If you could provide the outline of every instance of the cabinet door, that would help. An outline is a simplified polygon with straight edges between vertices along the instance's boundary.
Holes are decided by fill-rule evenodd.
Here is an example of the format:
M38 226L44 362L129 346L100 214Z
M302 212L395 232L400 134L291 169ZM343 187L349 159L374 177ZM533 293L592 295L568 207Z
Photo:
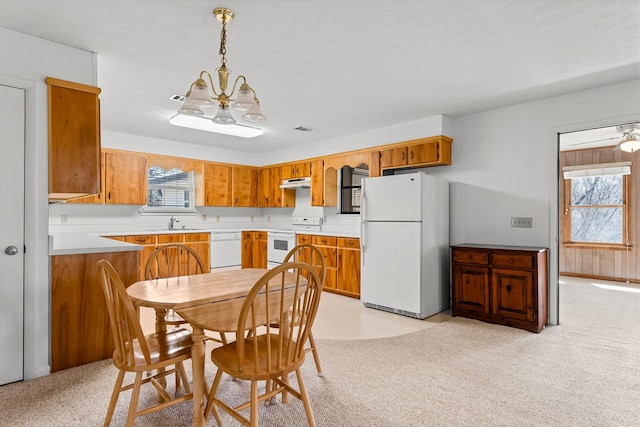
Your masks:
M253 268L267 268L267 250L268 242L266 237L266 233L254 233L255 238L253 242Z
M210 246L209 241L202 241L198 242L184 242L185 246L189 247L195 251L199 256L203 263L203 269L204 267L203 273L208 273L210 270Z
M455 264L454 269L453 304L454 308L484 313L489 313L490 308L489 303L489 268L462 264Z
M98 95L101 91L99 88L47 77L45 80L48 86L49 158L49 199L64 200L74 197L100 194L100 111Z
M270 205L271 174L271 168L263 168L259 170L258 187L257 194L258 192L258 207L269 207Z
M337 289L345 293L355 297L360 297L360 249L338 248Z
M410 165L427 163L436 162L438 159L438 147L436 142L431 142L433 143L428 143L416 145L408 147L408 164Z
M233 166L233 206L240 207L257 207L258 170L254 168L238 167Z
M401 147L399 148L388 149L380 151L380 165L381 169L393 167L403 166L407 165L407 147Z
M205 206L232 206L232 167L227 165L214 164L210 163L205 163L204 168L204 184Z
M282 182L282 168L278 167L270 168L269 183L269 207L282 207L282 190L280 186Z
M323 206L324 202L324 172L323 174L324 163L322 160L318 160L311 163L311 177L310 202L311 206Z
M253 232L242 231L242 253L241 268L253 268Z
M147 161L146 157L137 155L117 153L105 153L105 203L114 204L125 204L146 205Z
M534 309L533 272L524 270L494 268L492 271L492 313L507 318L528 321L534 321Z

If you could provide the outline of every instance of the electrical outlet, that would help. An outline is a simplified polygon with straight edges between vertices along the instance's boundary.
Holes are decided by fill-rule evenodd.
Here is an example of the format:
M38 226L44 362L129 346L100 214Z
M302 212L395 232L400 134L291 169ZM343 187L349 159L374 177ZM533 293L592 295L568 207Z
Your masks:
M208 215L204 214L202 216L202 221L206 221L207 220L207 216Z
M526 228L532 228L532 217L511 217L511 227Z
M270 215L268 215L267 218L267 222L270 222Z
M253 222L254 220L254 215L250 215L250 221Z
M220 222L220 216L218 215L216 215L216 222Z
M68 223L68 215L64 214L60 216L61 223L63 224Z

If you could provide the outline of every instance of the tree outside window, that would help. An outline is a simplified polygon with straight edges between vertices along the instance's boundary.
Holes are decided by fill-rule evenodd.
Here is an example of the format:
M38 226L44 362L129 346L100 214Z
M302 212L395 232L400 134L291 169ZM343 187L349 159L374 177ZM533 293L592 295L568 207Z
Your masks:
M628 212L628 189L629 183L628 176L622 173L602 172L595 176L591 176L583 171L583 176L576 176L565 172L566 181L565 192L567 199L565 206L565 227L564 242L579 244L599 244L618 245L622 246L627 244Z

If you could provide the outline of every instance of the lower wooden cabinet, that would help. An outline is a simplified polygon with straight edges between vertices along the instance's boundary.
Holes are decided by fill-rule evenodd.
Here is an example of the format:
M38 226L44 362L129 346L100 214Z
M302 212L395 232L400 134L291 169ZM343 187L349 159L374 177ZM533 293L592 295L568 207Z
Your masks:
M115 348L103 291L99 281L97 266L97 260L107 259L114 267L127 287L138 280L138 266L139 258L138 251L123 252L61 255L51 257L51 372L57 371L112 357Z
M158 246L171 243L176 243L191 247L200 257L204 264L205 272L210 272L210 233L173 233L169 234L151 234L137 235L115 236L104 236L112 239L140 245L143 247L139 252L139 267L138 280L145 280L145 269L146 263L152 253Z
M242 231L242 255L241 268L267 268L267 232L261 231Z
M539 333L546 326L548 314L547 302L548 294L548 248L506 246L466 245L451 246L452 270L452 315L473 318L489 322L507 325Z
M331 236L309 235L299 234L297 237L298 244L312 244L317 247L324 255L327 269L324 290L356 298L360 298L360 243L358 238L348 238Z

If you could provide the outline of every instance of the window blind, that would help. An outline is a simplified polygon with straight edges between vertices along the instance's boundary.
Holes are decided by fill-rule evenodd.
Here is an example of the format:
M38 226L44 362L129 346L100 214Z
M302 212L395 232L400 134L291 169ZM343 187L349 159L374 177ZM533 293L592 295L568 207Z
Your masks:
M563 167L563 173L564 179L568 179L591 176L623 175L630 175L631 171L631 161L622 162L601 164L570 166Z

